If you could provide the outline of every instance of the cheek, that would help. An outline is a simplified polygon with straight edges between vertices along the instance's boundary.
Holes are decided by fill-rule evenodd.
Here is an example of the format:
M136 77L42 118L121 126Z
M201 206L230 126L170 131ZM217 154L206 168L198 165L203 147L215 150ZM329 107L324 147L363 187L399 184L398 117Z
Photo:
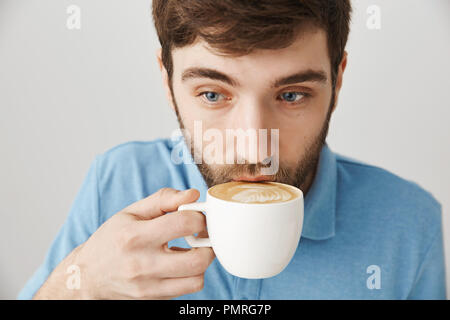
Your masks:
M280 136L280 162L289 165L295 165L300 157L302 157L305 151L306 147L308 143L308 137L298 132L294 135L290 135Z
M199 109L200 108L196 108L195 101L194 97L193 97L188 93L174 86L174 94L176 102L178 108L178 112L185 127L187 129L192 132L194 125L195 121L199 120L203 122L203 116Z
M285 120L283 124L280 128L280 144L289 148L290 147L304 146L313 140L320 132L324 123L326 115L321 112L313 111L305 111L300 114L296 117L292 117Z
M312 108L305 110L303 110L294 116L288 119L285 119L280 129L280 153L281 161L290 164L295 164L301 156L302 158L306 150L319 136L325 122L329 105L329 100L322 105L325 107L319 106L316 109Z

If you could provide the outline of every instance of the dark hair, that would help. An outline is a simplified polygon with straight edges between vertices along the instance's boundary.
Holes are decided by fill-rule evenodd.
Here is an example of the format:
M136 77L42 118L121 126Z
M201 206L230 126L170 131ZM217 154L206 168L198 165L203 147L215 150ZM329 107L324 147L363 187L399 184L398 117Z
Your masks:
M334 87L339 65L342 59L349 32L349 27L352 8L349 0L153 0L153 7L152 12L157 34L162 47L162 61L171 80L173 72L173 66L171 50L189 45L195 42L198 37L204 40L213 48L222 54L238 56L247 54L256 49L277 49L289 46L300 32L310 25L324 29L327 34L329 55L331 64L332 86Z

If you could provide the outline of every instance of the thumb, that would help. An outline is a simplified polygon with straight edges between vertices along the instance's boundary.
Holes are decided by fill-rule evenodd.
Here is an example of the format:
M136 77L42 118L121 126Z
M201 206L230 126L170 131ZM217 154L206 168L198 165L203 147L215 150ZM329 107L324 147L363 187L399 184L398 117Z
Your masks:
M180 205L194 202L199 198L200 194L197 189L189 189L182 191L170 188L162 188L157 192L126 207L123 211L127 213L135 215L139 218L149 220L160 216L168 212L176 211Z

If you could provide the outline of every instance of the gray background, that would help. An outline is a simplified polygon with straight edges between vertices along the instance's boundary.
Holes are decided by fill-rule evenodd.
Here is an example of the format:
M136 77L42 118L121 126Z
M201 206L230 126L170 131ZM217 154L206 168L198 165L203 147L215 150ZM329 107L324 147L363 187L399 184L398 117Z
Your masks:
M75 195L94 156L120 143L132 140L146 140L169 136L178 125L166 101L154 53L159 46L152 24L149 0L0 0L0 201L0 298L14 299L20 289L42 261L50 243L63 223ZM380 166L418 183L433 194L443 205L447 266L450 266L450 131L448 123L450 116L449 64L450 42L450 0L382 0L353 1L355 11L348 45L349 59L338 107L332 119L328 141L334 151ZM67 6L77 4L82 10L80 30L67 30ZM368 6L374 4L381 8L381 30L369 30L366 26Z

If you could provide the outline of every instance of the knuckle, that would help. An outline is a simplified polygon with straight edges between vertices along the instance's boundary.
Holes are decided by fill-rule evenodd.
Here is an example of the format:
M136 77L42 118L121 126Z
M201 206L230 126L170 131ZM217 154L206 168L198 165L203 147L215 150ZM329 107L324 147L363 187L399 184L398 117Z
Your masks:
M120 249L126 251L136 247L139 237L135 230L130 226L126 225L128 226L123 227L120 232L118 238L118 245Z
M216 256L215 253L212 248L204 248L206 249L205 251L205 255L208 261L208 265L212 263Z
M192 286L191 288L193 292L196 292L201 291L204 287L204 276L202 275L200 276L195 278L193 282L192 281Z
M124 276L127 280L132 281L137 279L138 278L142 275L142 270L141 263L135 258L129 258L125 264L124 271Z
M158 194L158 196L160 199L163 198L172 192L173 189L166 187L159 189Z
M150 255L149 259L145 259L145 263L141 264L141 268L142 268L141 273L142 275L145 271L145 277L148 279L154 279L158 277L163 269L163 266L160 258L157 258L152 255Z
M148 295L147 288L146 288L140 284L140 282L139 281L132 289L132 291L131 296L136 299L142 299L147 297Z
M199 212L194 212L192 216L192 220L196 228L206 229L206 219L205 215Z

